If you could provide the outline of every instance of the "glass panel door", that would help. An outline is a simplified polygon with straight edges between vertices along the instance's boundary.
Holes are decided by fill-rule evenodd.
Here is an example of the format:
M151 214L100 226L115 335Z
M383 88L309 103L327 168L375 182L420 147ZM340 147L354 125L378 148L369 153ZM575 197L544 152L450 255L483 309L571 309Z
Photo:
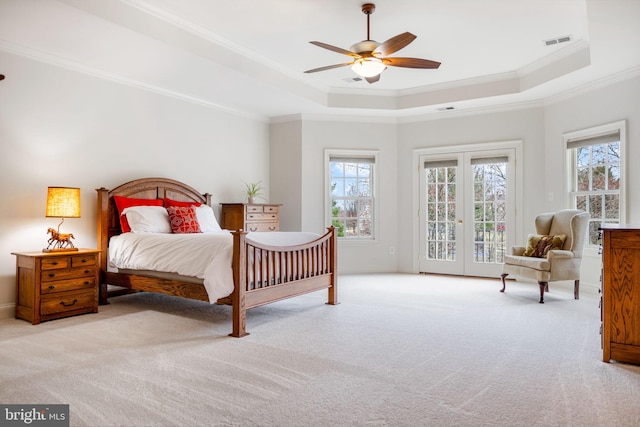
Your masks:
M452 154L439 159L430 158L424 161L421 173L421 206L425 208L420 210L425 213L423 221L421 218L421 252L420 271L428 271L445 274L457 274L463 267L463 253L461 249L459 235L462 218L458 216L458 201L461 196L458 185L461 170L458 166L462 159L458 154Z
M421 156L420 223L420 271L433 273L490 277L499 277L508 241L513 242L512 235L515 229L515 203L508 197L514 175L512 163L514 151L502 150L498 153L494 151L480 151L453 153L435 156Z

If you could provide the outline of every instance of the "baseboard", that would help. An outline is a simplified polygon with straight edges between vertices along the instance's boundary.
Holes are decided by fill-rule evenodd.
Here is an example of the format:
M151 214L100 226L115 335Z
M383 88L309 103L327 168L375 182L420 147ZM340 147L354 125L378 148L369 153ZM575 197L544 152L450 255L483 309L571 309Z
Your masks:
M11 318L15 317L15 304L13 303L6 303L8 304L4 304L0 305L0 319Z

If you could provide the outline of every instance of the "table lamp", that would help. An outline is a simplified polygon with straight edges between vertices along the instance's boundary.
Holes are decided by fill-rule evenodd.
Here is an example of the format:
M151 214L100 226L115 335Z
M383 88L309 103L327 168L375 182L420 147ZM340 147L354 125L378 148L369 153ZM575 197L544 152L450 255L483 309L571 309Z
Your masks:
M58 225L57 229L49 228L47 233L52 235L49 239L47 248L43 249L43 252L54 252L77 251L71 240L75 238L72 233L60 233L60 227L66 218L80 218L80 189L68 187L48 187L47 201L46 206L46 217L53 217L60 218L61 222Z

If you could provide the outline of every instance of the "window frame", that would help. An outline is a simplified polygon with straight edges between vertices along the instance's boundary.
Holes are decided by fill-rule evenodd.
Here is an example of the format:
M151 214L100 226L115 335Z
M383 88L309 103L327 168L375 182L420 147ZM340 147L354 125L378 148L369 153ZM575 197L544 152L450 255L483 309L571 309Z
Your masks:
M618 223L622 224L626 223L627 211L626 204L627 182L626 169L627 171L626 140L626 121L620 121L589 128L563 134L564 151L566 158L567 184L566 201L566 205L576 209L576 198L579 192L577 189L577 147L571 147L572 143L580 141L592 139L616 133L619 133L620 153L619 205L618 219ZM597 250L598 245L590 243L589 238L584 246L592 251ZM601 145L596 143L587 145ZM603 194L606 194L607 190L603 190Z
M338 158L369 159L372 165L371 178L371 182L372 214L371 212L372 232L371 237L351 237L343 236L337 238L342 242L348 242L358 245L362 244L377 243L379 239L379 222L378 215L379 211L378 200L379 199L378 190L379 150L350 149L325 149L325 223L333 224L331 184L332 180L331 171L331 165L332 159Z

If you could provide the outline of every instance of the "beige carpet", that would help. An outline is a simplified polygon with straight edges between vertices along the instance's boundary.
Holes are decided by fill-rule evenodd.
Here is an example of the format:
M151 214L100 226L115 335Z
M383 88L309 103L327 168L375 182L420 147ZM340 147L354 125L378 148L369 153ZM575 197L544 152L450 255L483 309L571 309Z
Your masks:
M150 294L138 294L115 298L110 305L101 307L99 313L47 322L37 326L11 318L0 322L0 403L69 403L72 426L518 426L640 426L640 366L601 362L598 296L586 288L578 301L573 300L571 283L553 285L544 305L538 304L538 285L526 283L508 283L506 294L499 293L500 281L437 276L391 274L341 276L339 306L325 306L326 292L320 292L248 311L248 336L242 339L230 338L230 308Z

